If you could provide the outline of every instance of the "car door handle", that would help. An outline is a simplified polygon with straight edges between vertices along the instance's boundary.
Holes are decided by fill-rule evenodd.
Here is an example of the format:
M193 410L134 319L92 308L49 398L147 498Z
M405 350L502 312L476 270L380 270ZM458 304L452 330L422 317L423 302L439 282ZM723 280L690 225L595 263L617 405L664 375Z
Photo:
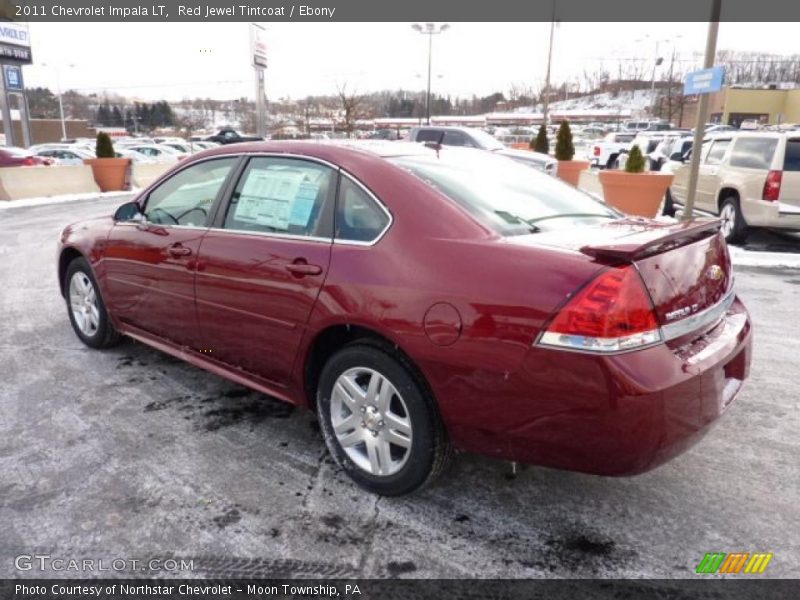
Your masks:
M170 255L174 257L179 257L191 255L192 251L190 248L186 247L179 243L176 243L170 246L169 246L167 250Z
M286 270L298 276L309 275L319 275L322 271L322 267L304 262L294 262L286 265Z

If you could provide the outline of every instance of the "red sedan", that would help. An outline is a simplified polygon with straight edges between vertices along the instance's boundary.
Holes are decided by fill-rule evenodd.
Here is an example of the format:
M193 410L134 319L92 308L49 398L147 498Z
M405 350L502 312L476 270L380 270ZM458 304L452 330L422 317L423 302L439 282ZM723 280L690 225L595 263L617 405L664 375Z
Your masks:
M35 166L50 166L54 161L43 157L37 156L25 149L13 147L0 148L0 167Z
M331 455L358 484L378 494L399 495L419 488L442 471L453 448L511 460L606 475L629 475L649 470L691 447L729 406L749 373L752 323L735 293L728 252L717 221L667 222L625 218L595 198L521 164L473 150L392 143L352 147L302 142L236 144L192 155L111 216L71 225L62 232L58 274L73 330L89 347L104 348L126 335L261 392L316 411Z

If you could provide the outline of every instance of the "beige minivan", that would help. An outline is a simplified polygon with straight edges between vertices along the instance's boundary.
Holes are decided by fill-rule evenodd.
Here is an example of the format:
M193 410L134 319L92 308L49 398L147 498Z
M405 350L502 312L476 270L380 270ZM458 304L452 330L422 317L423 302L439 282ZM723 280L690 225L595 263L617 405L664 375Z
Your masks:
M727 240L734 243L744 241L751 228L760 227L800 231L800 131L788 132L744 132L712 135L704 139L701 152L695 207L700 210L719 215L723 221L722 230ZM674 180L667 196L667 203L679 207L685 203L689 174L689 162L687 157L681 157L683 164L674 169Z

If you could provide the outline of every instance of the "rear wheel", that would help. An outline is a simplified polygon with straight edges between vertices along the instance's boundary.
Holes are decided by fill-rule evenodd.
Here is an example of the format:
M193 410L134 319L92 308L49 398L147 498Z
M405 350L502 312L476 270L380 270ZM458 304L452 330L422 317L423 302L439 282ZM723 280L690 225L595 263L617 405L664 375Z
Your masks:
M64 285L69 318L75 333L86 345L97 349L111 347L119 341L120 336L111 323L98 287L90 266L84 258L76 258L69 265L66 271Z
M443 470L449 460L450 448L430 395L405 360L382 346L357 342L345 347L328 360L321 374L317 395L317 410L326 444L334 459L358 485L373 493L389 496L396 496L409 493L434 480Z
M675 216L675 208L672 196L669 188L665 191L664 203L662 213L663 215L673 217Z
M734 244L744 242L748 234L748 228L746 224L740 208L739 199L735 196L728 196L721 202L719 215L722 222L721 230L727 242Z

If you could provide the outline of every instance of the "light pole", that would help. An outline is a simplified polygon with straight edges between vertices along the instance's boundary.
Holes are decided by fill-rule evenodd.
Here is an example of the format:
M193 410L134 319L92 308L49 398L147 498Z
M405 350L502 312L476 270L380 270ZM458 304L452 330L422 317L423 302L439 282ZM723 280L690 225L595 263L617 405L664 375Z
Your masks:
M555 13L556 9L556 0L552 0L552 15L550 27L549 46L546 72L543 107L543 123L546 129L548 128L548 113L549 93L551 70L554 30L556 23Z
M667 38L661 39L655 40L655 52L653 62L653 66L651 78L651 85L650 89L651 93L651 117L655 116L656 101L655 86L655 76L657 67L661 65L663 61L663 58L659 56L659 43L671 41ZM644 39L645 40L649 38L649 34L645 34ZM644 40L635 40L639 42Z
M56 79L56 89L58 98L62 135L62 140L66 140L67 137L64 112L61 88L60 83L59 67L56 65L49 65L46 63L41 63L41 66L48 67L48 66L54 70ZM73 64L68 64L67 67L72 68L76 66Z
M430 126L431 79L432 55L432 39L434 35L438 35L449 29L449 24L443 24L438 26L432 23L427 23L424 25L414 23L412 27L415 31L428 36L429 40L428 51L428 67L427 84L426 107L426 123Z

